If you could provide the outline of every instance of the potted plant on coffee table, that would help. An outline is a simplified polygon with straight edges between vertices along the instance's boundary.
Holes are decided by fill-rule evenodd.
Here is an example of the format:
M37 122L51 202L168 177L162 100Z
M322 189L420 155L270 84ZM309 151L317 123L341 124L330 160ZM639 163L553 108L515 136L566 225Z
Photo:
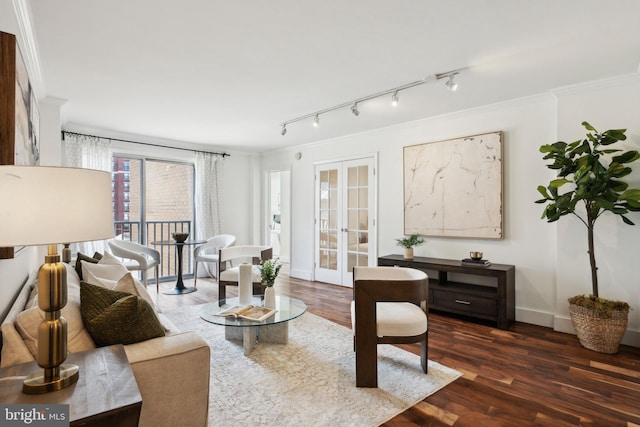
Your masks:
M270 308L275 308L275 291L274 287L275 281L281 269L282 265L279 261L279 257L274 259L267 259L260 262L259 268L261 276L261 281L265 288L264 306Z
M547 203L541 217L552 223L564 215L573 214L586 226L588 253L590 262L592 291L591 295L580 295L569 298L571 319L580 343L586 348L603 353L615 353L626 330L628 319L629 305L625 302L609 300L599 297L598 279L594 243L594 229L597 220L606 212L618 215L625 224L634 225L627 215L631 211L640 211L640 189L632 189L622 178L630 174L632 170L628 165L640 159L640 154L635 150L624 151L613 147L617 142L626 140L625 129L613 129L600 133L587 122L581 122L587 131L586 138L569 144L560 141L540 147L540 152L544 154L544 159L553 161L547 167L558 171L557 179L552 180L547 186L538 186L538 191L544 197L535 203ZM569 189L561 194L560 189Z
M415 233L408 236L403 237L405 238L396 239L398 245L404 247L404 259L413 259L413 249L414 247L424 243L425 241L419 234Z

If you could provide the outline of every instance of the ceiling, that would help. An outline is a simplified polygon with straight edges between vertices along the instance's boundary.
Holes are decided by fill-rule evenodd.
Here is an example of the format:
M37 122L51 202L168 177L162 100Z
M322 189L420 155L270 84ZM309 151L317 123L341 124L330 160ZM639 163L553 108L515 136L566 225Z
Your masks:
M30 0L36 37L47 96L66 99L63 128L73 130L90 129L103 136L123 135L158 138L237 151L265 151L298 145L545 92L568 85L638 72L640 63L640 0L393 0L266 0L113 0L107 1L65 0ZM390 95L362 103L358 118L347 108L320 115L320 127L311 127L312 118L289 125L286 136L280 134L282 122L461 67L458 92L449 92L441 81L401 91L399 106L392 108Z

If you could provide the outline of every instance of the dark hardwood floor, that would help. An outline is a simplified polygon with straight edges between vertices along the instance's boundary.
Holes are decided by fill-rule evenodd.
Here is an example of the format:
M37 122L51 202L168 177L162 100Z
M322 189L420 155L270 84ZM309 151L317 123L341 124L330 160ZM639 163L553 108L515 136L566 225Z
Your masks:
M613 355L601 354L582 348L573 335L554 332L550 329L517 322L507 331L453 317L431 312L429 320L429 358L464 373L461 378L384 424L389 427L426 426L515 426L582 426L625 427L640 426L640 348L621 346L620 353ZM352 296L352 289L316 282L309 282L281 275L276 282L278 292L302 299L308 306L308 311L350 328L349 306ZM217 298L217 283L210 279L198 279L198 291L187 295L158 295L158 304L163 309L205 303ZM400 346L418 355L418 344ZM173 287L173 283L163 283L160 289ZM155 286L149 285L148 290L155 295ZM236 295L230 287L227 295Z

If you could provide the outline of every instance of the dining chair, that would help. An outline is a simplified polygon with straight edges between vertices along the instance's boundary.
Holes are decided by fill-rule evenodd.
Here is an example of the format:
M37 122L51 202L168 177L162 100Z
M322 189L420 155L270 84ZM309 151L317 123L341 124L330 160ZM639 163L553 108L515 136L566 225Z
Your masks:
M354 333L354 349L356 353L356 387L378 387L377 364L377 344L421 343L421 369L427 374L428 363L428 275L418 269L390 267L353 267L353 300L351 306L352 325Z
M123 262L129 271L141 270L143 284L147 287L147 270L155 267L155 275L157 292L159 292L159 268L161 260L159 251L137 243L129 241L116 239L108 240L108 242L111 252L116 256L130 261Z
M265 287L261 283L261 275L258 266L261 261L272 258L272 248L268 246L250 245L244 245L242 246L232 246L220 249L219 252L218 273L219 291L218 295L221 303L226 299L226 286L238 286L239 274L239 265L243 262L249 262L253 264L252 271L253 295L263 295Z
M236 237L232 235L217 235L208 239L207 243L197 246L194 251L194 287L197 287L198 269L198 262L212 263L216 263L216 269L215 271L217 274L219 258L219 250L233 245L236 241Z

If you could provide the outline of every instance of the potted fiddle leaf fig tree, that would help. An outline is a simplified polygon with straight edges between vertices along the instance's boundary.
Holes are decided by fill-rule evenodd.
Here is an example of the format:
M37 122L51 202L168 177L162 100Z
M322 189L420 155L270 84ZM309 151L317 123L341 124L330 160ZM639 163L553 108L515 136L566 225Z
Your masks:
M635 225L627 215L631 211L640 211L640 189L634 189L623 179L633 171L629 165L640 159L640 155L637 150L624 150L613 147L617 142L626 140L625 129L613 129L600 133L586 121L581 123L587 129L586 138L568 144L561 141L539 147L544 159L552 161L547 167L557 171L557 177L546 186L537 186L542 198L535 203L546 204L541 218L553 223L563 216L571 214L577 217L586 228L588 253L591 272L591 295L576 295L569 299L571 319L579 341L585 348L604 353L616 353L627 327L629 306L626 302L608 300L599 296L597 268L594 243L595 222L605 213L618 215L625 224Z
M424 243L425 241L419 233L415 233L408 236L403 237L405 238L396 239L398 245L404 247L404 259L413 259L413 249L414 247Z

